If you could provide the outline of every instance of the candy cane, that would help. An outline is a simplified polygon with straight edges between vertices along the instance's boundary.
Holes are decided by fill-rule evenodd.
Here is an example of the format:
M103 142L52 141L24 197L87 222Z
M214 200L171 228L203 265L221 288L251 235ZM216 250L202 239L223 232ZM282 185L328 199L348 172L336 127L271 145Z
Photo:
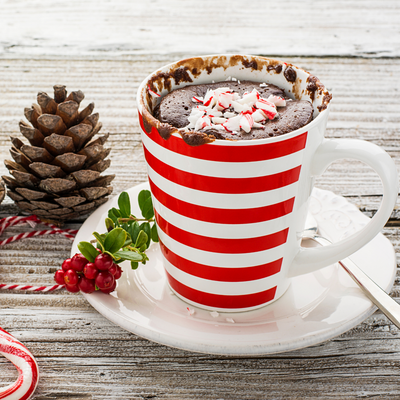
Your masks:
M34 215L30 215L32 216L24 217L13 216L11 217L7 217L0 220L0 236L6 228L20 223L32 221L36 223L38 219L38 217Z
M0 389L0 399L13 400L27 400L32 396L37 386L39 378L39 371L38 366L33 356L25 346L8 333L1 328L0 329L0 353L14 364L20 374L16 382L4 388Z
M39 372L37 364L33 356L25 346L0 327L0 353L12 362L16 367L19 373L19 376L16 382L0 390L0 399L15 400L27 400L32 396L37 386L39 377ZM0 220L0 236L6 228L22 223L29 223L33 228L35 224L40 223L51 228L50 230L36 231L22 233L0 241L0 246L22 239L37 236L53 234L60 234L71 239L73 239L78 230L67 229L63 230L52 224L41 221L35 214L27 217L19 217L17 216L7 217ZM63 288L64 285L41 286L6 284L0 284L0 289L15 290L22 290L38 292L48 292Z
M4 284L0 284L0 289L9 290L17 290L32 291L36 291L47 292L56 290L61 289L65 287L65 285L42 286L21 285L14 285L8 284L10 285Z
M35 231L22 233L8 238L3 240L4 241L0 241L0 246L3 245L22 239L28 238L36 236L49 235L58 233L62 233L58 230L46 230L42 231ZM63 235L69 238L73 239L75 237L72 235L64 232Z
M78 231L70 229L62 229L50 223L42 221L35 215L31 215L27 217L19 217L17 216L7 217L0 220L0 236L6 228L22 223L29 223L31 226L39 223L51 228L50 230L36 231L21 233L0 241L0 246L19 240L36 236L55 234L60 234L72 240ZM38 292L48 292L64 288L64 285L40 286L8 284L0 284L0 289L7 290L22 290Z

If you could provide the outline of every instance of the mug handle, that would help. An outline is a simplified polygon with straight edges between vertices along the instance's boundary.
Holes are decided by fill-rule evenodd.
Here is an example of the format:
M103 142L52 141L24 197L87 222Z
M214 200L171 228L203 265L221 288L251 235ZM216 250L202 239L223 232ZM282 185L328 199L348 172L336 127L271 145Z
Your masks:
M324 139L316 151L312 161L311 176L321 175L332 162L339 159L350 158L364 162L375 170L380 177L383 185L383 198L378 211L365 227L347 238L338 242L322 247L306 248L300 247L299 251L295 257L289 272L289 277L305 274L327 266L346 258L372 240L382 229L390 216L396 202L398 193L398 177L396 167L390 156L378 146L366 141L354 139Z

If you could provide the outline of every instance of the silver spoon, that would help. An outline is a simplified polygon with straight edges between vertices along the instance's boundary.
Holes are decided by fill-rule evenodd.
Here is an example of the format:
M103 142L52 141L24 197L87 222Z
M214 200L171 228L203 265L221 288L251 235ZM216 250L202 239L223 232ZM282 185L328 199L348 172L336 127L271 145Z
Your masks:
M344 269L360 287L368 298L400 329L400 305L393 299L368 276L352 261L348 258L338 262ZM329 245L331 241L317 234L318 226L316 221L310 214L307 217L305 230L302 235L305 238L313 240L323 246Z

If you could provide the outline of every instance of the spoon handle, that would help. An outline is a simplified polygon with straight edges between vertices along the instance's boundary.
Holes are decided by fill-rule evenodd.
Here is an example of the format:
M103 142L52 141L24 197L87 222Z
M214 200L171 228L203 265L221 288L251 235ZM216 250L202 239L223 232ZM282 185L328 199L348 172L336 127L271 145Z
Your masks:
M400 329L400 305L393 299L381 288L367 275L352 261L348 258L338 262L359 286L370 300ZM311 239L324 246L332 243L327 239L317 235L311 237Z

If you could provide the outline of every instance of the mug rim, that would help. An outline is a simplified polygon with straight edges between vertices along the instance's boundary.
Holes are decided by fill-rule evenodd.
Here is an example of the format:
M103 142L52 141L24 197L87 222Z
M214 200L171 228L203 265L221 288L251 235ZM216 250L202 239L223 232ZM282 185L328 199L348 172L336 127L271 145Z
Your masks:
M240 140L234 140L216 139L209 143L204 143L208 145L241 146L248 146L281 141L285 140L311 130L316 125L323 123L322 119L328 117L331 104L332 95L318 79L318 82L321 83L325 90L331 97L328 101L325 108L321 110L315 118L310 122L302 127L287 133L276 136L257 139ZM224 53L222 54L212 54L189 57L175 61L165 65L150 73L141 83L138 88L136 97L138 113L142 114L143 107L146 107L143 97L143 90L146 86L148 81L158 73L165 70L169 69L174 66L185 61L198 58L203 59L215 57L227 57L231 58L234 56L266 59L293 67L305 73L306 75L311 76L312 74L304 69L293 64L277 59L264 56L232 53ZM175 132L170 135L183 140L182 136L177 132ZM158 121L152 114L151 115L154 119ZM314 111L316 109L312 103Z

